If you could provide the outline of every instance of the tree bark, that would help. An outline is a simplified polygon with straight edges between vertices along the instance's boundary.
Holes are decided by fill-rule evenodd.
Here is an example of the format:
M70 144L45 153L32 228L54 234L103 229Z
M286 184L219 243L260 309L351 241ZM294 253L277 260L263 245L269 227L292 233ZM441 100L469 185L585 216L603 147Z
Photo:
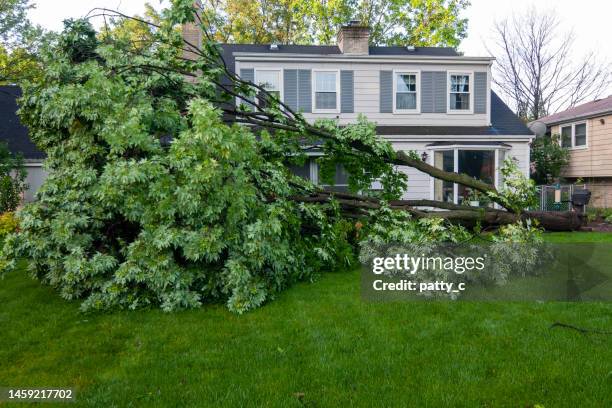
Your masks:
M500 226L514 223L520 220L536 220L541 227L548 231L574 231L580 229L584 223L584 215L576 212L551 212L529 211L518 214L503 210L464 206L431 200L393 200L388 203L389 207L395 210L408 212L416 218L425 218L436 217L443 218L453 223L471 227L480 224L483 228ZM343 214L352 218L368 217L370 211L380 208L381 204L378 199L371 197L365 197L344 193L322 191L314 195L293 197L294 201L314 203L327 203L334 199L338 203ZM428 210L416 207L431 207L439 210Z

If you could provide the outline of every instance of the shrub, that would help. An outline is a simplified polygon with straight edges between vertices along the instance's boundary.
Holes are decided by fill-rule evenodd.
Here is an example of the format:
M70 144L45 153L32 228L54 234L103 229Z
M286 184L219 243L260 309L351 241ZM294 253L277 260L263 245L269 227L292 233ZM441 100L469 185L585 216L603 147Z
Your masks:
M0 244L4 239L4 237L10 233L17 231L18 227L18 222L16 218L12 212L6 212L0 215Z
M25 180L27 174L24 167L24 162L22 156L10 152L6 144L0 142L0 213L14 211L20 203L22 194L27 187Z
M553 135L550 137L545 136L536 138L532 143L530 152L532 167L532 171L531 178L538 184L548 184L559 177L563 167L567 165L569 161L569 151L565 148L561 147L559 143L559 135Z

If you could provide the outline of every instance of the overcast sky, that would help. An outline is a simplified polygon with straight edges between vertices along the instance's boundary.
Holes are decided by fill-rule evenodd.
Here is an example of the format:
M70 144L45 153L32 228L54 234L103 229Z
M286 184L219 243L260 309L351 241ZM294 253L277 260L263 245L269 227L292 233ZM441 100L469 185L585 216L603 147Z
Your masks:
M491 37L493 23L510 15L514 12L524 12L534 6L541 10L556 10L564 28L573 29L575 34L574 54L576 59L589 50L596 51L600 59L612 62L612 0L471 0L471 5L464 14L469 20L468 35L459 48L465 55L476 56L489 55L484 44L492 42ZM34 0L38 7L30 13L31 20L49 29L58 30L62 29L62 19L84 16L94 7L104 7L118 10L126 14L142 13L145 0ZM161 0L150 0L150 3L159 8ZM605 94L612 94L612 88ZM161 4L168 4L167 0Z

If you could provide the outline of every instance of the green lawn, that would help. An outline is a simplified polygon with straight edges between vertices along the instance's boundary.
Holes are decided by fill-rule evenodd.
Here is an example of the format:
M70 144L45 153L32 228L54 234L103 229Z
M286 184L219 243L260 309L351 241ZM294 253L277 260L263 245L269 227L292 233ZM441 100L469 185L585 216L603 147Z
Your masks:
M63 301L54 291L17 272L0 281L0 386L29 387L76 387L78 403L69 406L297 406L402 406L529 407L539 404L545 407L612 406L612 335L583 334L571 329L549 327L555 321L602 330L612 330L612 304L430 302L366 303L361 300L359 271L324 274L318 282L299 284L279 296L278 300L243 316L232 315L223 306L207 306L199 310L168 314L156 310L92 315L80 314L77 303ZM575 233L548 235L549 240L612 240L612 235Z

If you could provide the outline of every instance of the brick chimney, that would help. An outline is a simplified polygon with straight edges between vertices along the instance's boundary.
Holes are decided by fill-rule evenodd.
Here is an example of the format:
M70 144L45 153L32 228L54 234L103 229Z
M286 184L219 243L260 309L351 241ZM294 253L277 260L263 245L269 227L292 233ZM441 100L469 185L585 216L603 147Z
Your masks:
M352 55L369 55L369 36L370 30L368 26L362 25L360 21L354 20L349 22L349 24L340 28L337 39L340 50L343 54Z

